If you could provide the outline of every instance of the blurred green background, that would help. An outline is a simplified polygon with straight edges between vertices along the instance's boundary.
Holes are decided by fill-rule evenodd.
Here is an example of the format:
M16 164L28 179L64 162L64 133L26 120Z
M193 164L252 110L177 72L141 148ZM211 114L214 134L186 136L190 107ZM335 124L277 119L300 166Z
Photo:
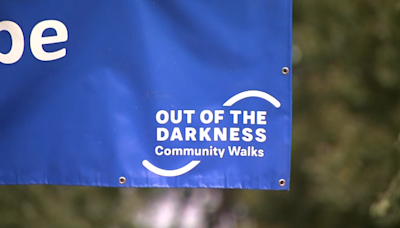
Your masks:
M193 189L121 189L54 186L0 186L0 228L36 227L45 228L118 228L145 227L168 228L218 228L299 228L322 227L326 228L349 227L353 228L400 227L400 169L399 165L400 89L400 48L400 0L377 1L373 0L294 0L293 71L294 113L291 191L283 192L243 190Z

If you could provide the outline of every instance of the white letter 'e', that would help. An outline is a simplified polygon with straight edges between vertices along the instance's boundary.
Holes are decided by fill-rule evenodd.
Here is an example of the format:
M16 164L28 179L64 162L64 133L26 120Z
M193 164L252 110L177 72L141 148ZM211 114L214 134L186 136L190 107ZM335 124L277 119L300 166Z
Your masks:
M12 64L16 62L22 57L24 50L24 37L23 32L19 25L17 23L10 21L1 21L0 24L0 32L2 31L6 31L10 34L12 42L10 51L9 52L5 54L0 52L0 63L7 64Z
M67 49L63 48L57 51L51 52L47 52L43 49L43 45L47 44L51 44L65 42L68 40L68 31L66 27L62 22L55 20L47 20L39 23L33 28L31 33L30 40L30 44L32 53L38 60L45 61L50 61L62 58L66 55L66 50ZM43 37L43 32L47 29L53 29L57 32L55 36Z

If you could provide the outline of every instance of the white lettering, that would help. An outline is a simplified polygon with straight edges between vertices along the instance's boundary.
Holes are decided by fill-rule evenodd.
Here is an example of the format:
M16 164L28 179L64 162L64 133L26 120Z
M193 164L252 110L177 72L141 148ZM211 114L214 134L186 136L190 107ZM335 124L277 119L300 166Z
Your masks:
M169 132L168 129L164 128L157 128L157 141L165 141L167 140L169 136Z
M65 42L68 40L68 31L66 27L62 22L55 20L47 20L39 23L33 28L31 33L30 40L30 44L32 53L38 60L45 61L51 61L59 59L66 56L66 48L63 48L57 51L51 52L47 52L43 49L43 45L50 44ZM55 36L43 37L43 32L48 29L53 29L57 32Z
M266 125L267 123L266 118L267 112L265 111L257 111L257 124L260 125Z
M202 141L206 140L207 141L211 141L211 139L209 135L208 134L211 128L200 128L199 140Z
M175 127L172 132L171 135L170 141L176 141L174 140L183 141L183 138L179 127Z
M174 124L179 124L182 120L182 110L178 110L177 113L177 118L175 113L177 112L174 110L172 110L171 113L171 122Z
M233 115L233 122L234 124L238 124L238 118L241 113L241 111L239 110L231 110L230 113L231 114Z
M188 141L196 141L196 129L191 127L187 127L186 129L185 127L185 140Z
M162 152L163 149L163 147L161 146L157 146L155 149L155 151L156 155L160 156L163 155L163 150ZM161 152L159 151L160 149L161 151Z
M156 119L157 123L161 124L165 124L167 123L169 119L169 115L167 111L163 110L161 110L157 112L156 115ZM163 118L160 117L163 116Z
M222 127L222 132L220 128L214 128L214 141L218 141L220 139L222 141L227 141L227 129L225 126L223 129Z
M200 119L203 124L210 124L213 120L213 115L212 111L208 110L203 110L205 111L202 111L200 115ZM206 114L208 117L208 119L205 118Z
M10 34L12 43L11 44L11 48L9 52L5 54L0 52L0 63L7 64L12 64L16 62L22 57L24 50L24 35L22 30L18 24L12 21L1 21L0 24L0 32L5 31L9 33Z
M224 110L215 110L215 124L216 124L220 123L218 122L224 119L223 118Z
M240 138L238 137L240 129L241 128L230 128L230 141L240 141Z
M248 114L248 111L244 111L243 114L243 122L244 124L248 124L249 119L250 121L251 124L255 124L255 111L250 111L250 114Z
M254 138L257 140L255 141L261 142L265 142L267 138L265 134L266 132L266 130L262 128L258 128L256 131L256 135L259 137Z
M192 123L192 116L195 112L195 110L184 110L183 113L187 115L187 123L190 124Z
M251 128L244 128L242 131L242 132L244 136L242 138L243 141L247 142L251 142L253 139L252 130Z

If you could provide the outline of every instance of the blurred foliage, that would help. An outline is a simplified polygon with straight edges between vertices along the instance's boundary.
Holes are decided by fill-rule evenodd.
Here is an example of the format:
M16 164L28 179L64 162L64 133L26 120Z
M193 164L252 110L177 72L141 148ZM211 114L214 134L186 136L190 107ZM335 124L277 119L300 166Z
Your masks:
M124 206L118 189L63 186L8 186L0 188L0 228L36 227L45 228L85 228L94 227L98 228L107 227L112 227L111 224L118 224L118 227L132 227L129 218L123 215Z
M303 0L294 2L294 73L293 77L294 103L293 147L291 191L288 193L236 192L238 199L248 203L252 215L261 227L400 227L400 180L398 135L400 122L400 65L396 63L400 58L400 31L397 26L400 19L400 1L390 0L383 2L368 0L338 1L330 0L325 1Z
M339 227L365 228L372 227L400 227L400 141L398 137L400 124L400 63L400 30L398 24L400 20L400 0L377 1L371 0L324 0L294 0L294 45L293 68L294 110L292 175L290 192L253 191L245 190L218 190L221 194L221 203L215 211L205 212L206 227L223 227L220 222L227 216L233 219L232 227L307 228L312 227L334 228ZM42 186L9 186L0 188L0 227L50 227L75 227L79 228L94 227L133 227L135 216L143 206L150 204L155 196L164 194L165 190L133 189L126 190L76 187ZM182 202L188 199L189 190L173 190L182 195Z

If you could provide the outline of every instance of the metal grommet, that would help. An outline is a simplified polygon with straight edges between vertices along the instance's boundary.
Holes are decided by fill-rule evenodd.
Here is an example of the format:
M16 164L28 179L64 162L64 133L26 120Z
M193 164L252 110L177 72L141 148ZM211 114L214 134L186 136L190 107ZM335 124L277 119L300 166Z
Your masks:
M282 187L284 187L286 183L287 182L283 179L280 179L279 181L279 185Z
M122 185L126 183L126 178L122 176L119 178L119 183Z
M289 68L287 67L283 67L282 69L282 73L285 75L289 73Z

